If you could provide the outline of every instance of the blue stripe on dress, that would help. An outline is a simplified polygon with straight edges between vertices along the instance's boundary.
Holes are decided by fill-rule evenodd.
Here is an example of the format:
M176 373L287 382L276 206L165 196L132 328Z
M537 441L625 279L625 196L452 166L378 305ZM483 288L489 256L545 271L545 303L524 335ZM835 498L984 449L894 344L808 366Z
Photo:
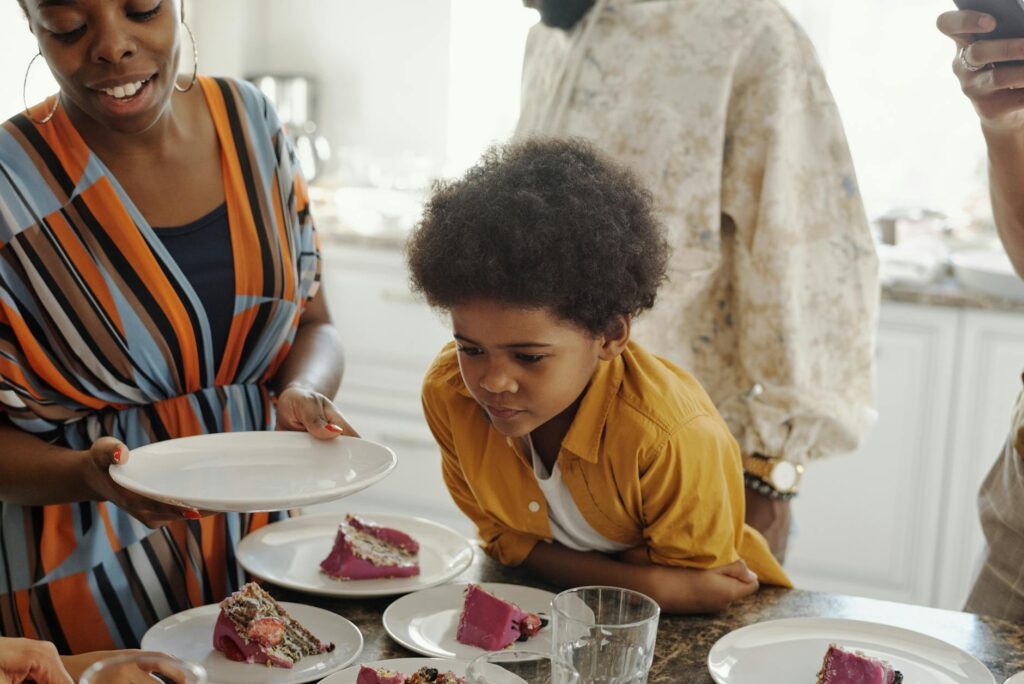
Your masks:
M0 128L0 207L4 207L0 214L0 244L8 242L27 228L37 224L39 219L60 209L62 202L49 188L38 183L39 170L35 162L17 140L5 128Z

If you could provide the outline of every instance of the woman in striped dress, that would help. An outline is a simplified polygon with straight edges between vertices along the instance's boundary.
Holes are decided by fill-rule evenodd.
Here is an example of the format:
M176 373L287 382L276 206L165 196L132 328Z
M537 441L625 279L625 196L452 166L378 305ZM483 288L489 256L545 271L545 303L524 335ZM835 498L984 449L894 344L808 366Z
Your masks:
M219 600L245 580L233 552L239 537L271 520L268 515L209 515L144 499L117 486L108 475L108 465L128 458L130 449L160 440L212 432L247 430L305 430L324 440L352 430L329 400L340 384L342 354L319 283L319 249L304 184L291 147L268 101L248 83L177 74L179 58L187 41L179 0L20 0L45 61L60 85L61 92L0 126L0 635L49 639L65 654L135 646L150 624L183 609Z

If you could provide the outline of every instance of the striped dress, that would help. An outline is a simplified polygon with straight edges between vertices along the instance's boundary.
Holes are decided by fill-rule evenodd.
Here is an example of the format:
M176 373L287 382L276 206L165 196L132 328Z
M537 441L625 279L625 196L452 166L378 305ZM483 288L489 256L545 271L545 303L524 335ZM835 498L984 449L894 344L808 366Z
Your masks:
M275 414L268 383L290 349L304 307L319 285L319 245L309 212L307 191L290 145L269 102L249 83L203 77L200 82L219 137L235 275L234 313L223 358L213 358L210 323L196 293L137 208L99 158L85 144L61 108L47 124L37 125L21 114L0 126L0 408L15 425L48 441L80 451L102 435L116 436L132 448L170 438L225 431L274 429ZM65 653L136 646L149 625L178 611L218 600L245 581L233 551L240 537L273 518L267 515L220 515L151 530L111 504L84 503L29 507L0 502L0 635L50 639ZM42 119L53 99L33 109L33 118Z

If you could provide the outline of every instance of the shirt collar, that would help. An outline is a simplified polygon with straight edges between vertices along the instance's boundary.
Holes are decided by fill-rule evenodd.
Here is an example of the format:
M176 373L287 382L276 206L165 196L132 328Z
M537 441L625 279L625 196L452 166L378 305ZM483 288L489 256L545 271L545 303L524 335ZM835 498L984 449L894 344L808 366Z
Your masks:
M567 434L562 443L563 449L586 461L593 463L598 461L600 443L611 407L617 396L623 380L624 372L624 363L621 353L609 361L601 361L591 380Z

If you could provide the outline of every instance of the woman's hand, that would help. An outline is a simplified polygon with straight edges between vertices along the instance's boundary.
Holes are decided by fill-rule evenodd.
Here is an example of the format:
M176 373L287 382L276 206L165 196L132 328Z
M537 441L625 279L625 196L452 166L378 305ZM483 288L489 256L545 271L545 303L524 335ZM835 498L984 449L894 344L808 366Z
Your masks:
M938 16L937 25L940 31L951 38L957 44L957 54L953 62L953 70L960 82L961 88L974 105L984 127L992 131L1019 131L1024 129L1024 38L989 40L977 40L976 34L985 34L995 29L996 21L992 16L974 11L951 11ZM964 60L970 65L984 67L977 70L969 69Z
M129 663L119 666L108 675L105 667L103 684L154 684L157 680L148 673L152 672L161 676L163 681L173 682L177 684L186 684L181 671L162 666L160 663L154 662L151 667L144 664ZM93 664L102 660L119 656L132 655L164 656L162 653L136 650L117 650L115 651L97 651L74 656L63 656L62 660L67 671L74 677L74 681L78 681L84 671Z
M84 479L91 492L94 500L109 501L130 514L148 527L154 528L183 519L197 519L203 516L200 512L190 508L183 508L156 501L132 492L120 486L110 477L109 470L110 465L126 463L129 456L128 448L120 441L112 437L102 437L96 441L86 453Z
M305 431L320 439L333 439L340 435L359 436L331 401L322 394L298 385L290 385L278 395L277 408L277 430Z
M51 642L29 639L0 637L0 684L20 684L24 682L35 682L35 684L74 684L74 681L63 665L56 648Z

